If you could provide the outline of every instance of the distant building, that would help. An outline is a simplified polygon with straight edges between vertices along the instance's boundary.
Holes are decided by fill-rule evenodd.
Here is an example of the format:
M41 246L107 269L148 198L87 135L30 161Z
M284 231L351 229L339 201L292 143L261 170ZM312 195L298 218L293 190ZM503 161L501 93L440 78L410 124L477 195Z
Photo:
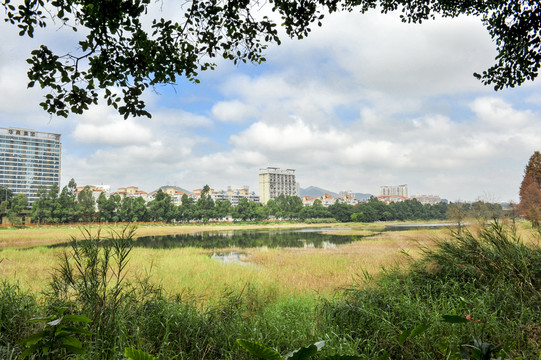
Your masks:
M435 195L428 195L416 194L411 197L412 199L416 199L417 200L424 205L428 204L430 205L434 205L443 201L441 199L439 196Z
M356 206L359 202L355 197L355 196L351 190L347 190L349 191L341 191L339 195L340 202L350 205Z
M149 201L149 195L146 191L141 190L136 186L129 186L127 187L122 187L118 188L116 192L111 193L110 195L118 195L122 197L126 197L133 198L142 197L146 203L147 202Z
M181 204L181 199L184 194L189 195L180 188L176 186L162 186L157 190L150 193L148 195L146 198L146 201L149 202L155 199L155 197L159 190L168 195L171 197L171 202L175 205L177 206Z
M355 197L351 191L341 191L338 197L331 194L325 192L322 196L317 196L311 197L313 196L306 195L301 198L304 206L312 206L315 200L320 200L322 205L326 207L330 206L336 203L344 203L350 205L357 205L359 202Z
M267 204L268 200L276 198L281 195L292 196L299 196L299 191L295 176L295 170L291 169L282 170L282 169L274 167L268 167L264 169L260 169L259 176L259 180L260 200L263 205Z
M227 190L222 190L216 191L211 188L208 194L215 202L219 200L223 201L228 200L232 206L237 206L241 199L245 198L249 201L259 203L260 197L253 192L249 192L249 186L245 185L245 186L239 188L233 189L229 186ZM201 195L202 189L193 190L192 197L195 199L199 199Z
M60 187L61 161L61 134L41 132L35 130L10 127L8 128L0 127L0 185L9 188L15 194L25 194L30 206L38 198L37 193L39 188L43 187L48 191L54 183Z
M398 202L407 200L411 200L408 197L408 190L407 183L403 185L391 186L380 186L380 193L377 200L384 202L388 204L392 202Z

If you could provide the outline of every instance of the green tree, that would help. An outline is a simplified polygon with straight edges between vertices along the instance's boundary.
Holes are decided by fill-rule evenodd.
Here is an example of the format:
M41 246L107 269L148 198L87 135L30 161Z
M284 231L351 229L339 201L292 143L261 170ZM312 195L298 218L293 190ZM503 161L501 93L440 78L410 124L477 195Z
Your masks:
M38 199L33 203L31 213L32 218L34 222L43 223L57 223L61 221L58 217L58 213L61 211L61 207L58 202L59 192L59 188L57 184L53 184L48 192L45 187L40 187L38 190Z
M10 223L14 225L18 225L22 224L22 212L28 205L27 197L23 194L20 193L15 195L11 200L9 209L7 211L7 217Z
M109 198L106 197L105 193L102 192L96 201L98 209L98 217L99 221L112 222L116 222L120 220L118 213L121 206L121 198L119 194L109 196Z
M143 20L148 11L150 0L116 1L94 0L51 1L45 0L4 0L5 20L18 27L19 35L33 37L37 29L48 26L52 21L63 30L80 30L74 37L73 51L66 54L57 54L45 44L31 52L28 87L38 84L49 91L41 105L49 113L67 117L69 112L80 114L98 102L100 96L126 118L130 116L150 116L142 99L145 89L160 84L173 84L181 76L198 83L198 72L215 68L214 58L219 57L237 62L265 62L264 51L270 43L280 44L277 22L269 17L252 15L261 7L260 1L222 1L192 0L184 3L185 14L182 19L168 20L156 17L148 27ZM288 36L301 39L309 34L314 24L321 25L325 14L340 11L380 11L384 13L400 11L403 22L420 23L438 16L455 17L462 15L478 16L486 27L497 48L496 63L481 74L474 74L485 84L493 84L495 89L518 86L537 77L541 61L541 21L541 9L536 2L525 2L521 0L499 1L465 1L443 0L437 1L381 0L307 0L303 1L273 0L271 10L276 12Z
M64 223L73 222L77 221L77 203L76 184L72 178L69 185L63 187L57 200L54 212L59 221Z
M264 211L258 211L260 205L254 202L250 201L246 198L243 197L239 202L237 206L233 207L232 214L233 218L245 221L252 220L261 220L264 215Z
M338 221L343 222L350 222L351 220L351 216L353 213L353 206L348 204L337 202L336 203L331 205L328 207L329 211L332 215L332 217Z
M456 202L450 204L448 208L447 216L449 220L455 221L458 227L458 233L460 234L466 218L470 212L470 207L467 203Z
M215 203L215 215L217 219L223 219L230 215L231 209L231 202L228 200L217 200Z
M77 196L78 213L80 221L87 222L92 222L96 214L95 209L95 202L92 191L89 186L85 186Z
M299 213L299 217L304 220L305 219L329 218L333 217L332 216L328 209L323 206L321 200L315 199L312 205L308 206L304 206Z
M165 193L160 189L159 189L154 199L148 204L149 212L149 217L151 221L169 222L175 218L175 211L174 206L171 201L171 196Z
M48 210L48 194L46 189L44 186L40 186L37 193L38 198L33 202L31 211L31 215L32 221L38 223L42 223L46 221L49 217L50 208Z
M6 187L2 186L0 186L0 203L5 202L3 201L8 201L13 197L13 193L12 190Z
M131 221L137 221L141 222L148 221L148 211L145 200L143 198L139 196L139 197L134 198L132 204L132 216L130 220Z
M183 194L181 198L181 203L178 210L176 219L179 221L189 221L195 219L195 200L187 195L188 194Z
M195 218L199 220L204 219L208 220L216 217L215 210L215 205L214 201L209 194L210 192L210 188L207 184L202 189L200 198L197 200L195 208Z

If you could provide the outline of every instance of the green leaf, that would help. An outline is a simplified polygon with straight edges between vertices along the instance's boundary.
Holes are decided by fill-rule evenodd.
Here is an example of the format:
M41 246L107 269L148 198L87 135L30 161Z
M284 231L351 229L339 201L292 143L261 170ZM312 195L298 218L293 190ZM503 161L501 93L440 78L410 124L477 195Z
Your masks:
M316 345L312 344L312 345L298 349L286 357L286 359L295 360L304 360L309 358L314 355L318 352Z
M21 342L26 346L33 345L40 341L46 333L46 331L41 331L39 332L34 334L30 336Z
M363 359L359 356L351 355L331 355L333 356L328 356L321 359L322 360L359 360Z
M262 358L266 360L283 360L279 353L272 349L264 345L259 343L246 340L238 339L237 344L241 346L251 354L257 357Z
M443 315L441 322L452 323L465 323L469 322L469 320L462 316L450 315Z
M153 360L157 359L155 357L140 350L135 349L131 348L125 348L124 356L125 356L130 360Z
M62 344L65 345L79 349L83 348L82 347L82 342L74 337L72 336L65 336L67 337L62 337L61 340Z
M58 318L51 321L47 323L47 325L52 326L56 326L60 324L62 322L63 318L61 317L62 318Z
M63 330L72 334L77 334L90 335L94 334L91 331L83 328L68 327L64 327Z
M403 345L405 341L409 338L412 330L411 328L404 330L400 335L398 339L401 346L402 345Z
M412 338L424 332L430 327L430 323L422 323L418 325L411 331L410 337Z
M90 323L93 321L87 317L83 315L67 315L62 318L66 321L79 322Z
M46 322L50 321L54 319L54 317L48 316L50 317L38 318L33 318L27 321L28 323L41 322Z

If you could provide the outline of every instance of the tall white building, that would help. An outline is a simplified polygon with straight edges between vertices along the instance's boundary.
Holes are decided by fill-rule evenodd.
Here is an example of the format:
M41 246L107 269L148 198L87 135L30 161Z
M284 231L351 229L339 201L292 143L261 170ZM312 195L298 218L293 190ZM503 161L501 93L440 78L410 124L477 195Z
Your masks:
M407 183L403 185L391 186L380 186L380 193L378 197L378 201L383 201L388 204L392 202L398 202L402 201L409 200L408 195L408 190Z
M259 175L259 179L260 201L263 205L267 204L268 200L276 198L281 195L292 196L299 196L299 191L295 176L295 170L291 169L282 170L282 169L274 167L268 167L264 169L260 169Z
M22 193L26 196L30 205L37 199L38 189L43 186L48 191L54 183L60 186L61 157L61 134L41 132L35 130L10 127L8 128L0 127L0 185L9 188L15 194Z
M408 188L407 184L403 184L405 185L389 186L380 186L380 196L397 196L408 197Z

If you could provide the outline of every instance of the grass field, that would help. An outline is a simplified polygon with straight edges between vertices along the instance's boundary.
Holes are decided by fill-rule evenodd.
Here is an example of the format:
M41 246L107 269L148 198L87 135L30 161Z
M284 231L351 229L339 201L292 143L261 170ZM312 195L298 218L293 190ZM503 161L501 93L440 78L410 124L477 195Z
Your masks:
M227 289L240 289L247 284L276 297L299 296L331 296L336 290L350 285L365 273L377 275L381 268L406 264L409 259L404 252L415 258L421 246L431 246L434 239L447 236L447 230L416 230L378 233L374 234L378 227L373 225L353 224L349 230L337 231L345 235L373 235L363 240L327 249L313 248L259 248L241 249L246 255L242 264L229 263L225 264L210 258L213 252L220 252L220 249L206 250L196 248L162 249L133 248L130 261L131 277L138 278L149 275L152 282L162 285L165 290L171 294L190 293L205 299L216 297ZM72 236L81 237L80 229L70 226L0 230L5 247L0 253L0 278L18 281L23 288L35 291L44 289L50 278L51 269L58 263L62 250L41 246L25 249L20 246L54 243ZM309 226L304 224L281 224L277 225L174 226L160 225L152 226L144 225L138 227L136 234L140 236L185 233L207 230L302 227ZM103 227L103 232L120 231L122 226ZM342 224L326 224L321 226L345 226ZM99 227L90 227L95 234ZM233 249L221 249L227 252Z
M504 359L538 359L541 348L541 253L538 234L525 223L520 223L518 231L524 241L518 241L510 228L494 224L483 227L472 225L469 232L454 235L447 229L419 229L400 231L382 231L385 224L347 224L349 229L339 230L344 236L363 235L358 241L329 248L261 248L237 249L246 255L241 263L223 263L211 258L212 253L233 250L192 248L161 249L133 248L129 256L127 277L139 287L124 287L120 298L104 289L111 289L113 285L91 271L67 288L69 277L48 286L51 271L61 263L62 249L42 246L24 249L23 245L52 243L78 229L70 227L32 228L17 230L1 229L0 235L9 234L8 245L0 253L0 358L16 358L24 349L20 341L37 330L27 319L53 313L61 306L69 306L73 314L86 314L94 320L89 327L94 333L83 340L87 352L81 359L121 359L125 346L140 349L161 359L254 359L237 345L236 339L247 339L267 344L283 354L317 341L326 340L324 354L360 355L360 359L402 359L407 360L462 359L460 343L472 347L472 336L480 333L484 341L505 346L498 354ZM222 229L269 227L265 224L242 226L141 226L137 231L145 235ZM441 319L449 314L465 321L467 315L474 319L465 324L444 324ZM403 339L404 334L419 326L424 330ZM97 288L84 286L83 278L96 281ZM103 255L103 248L95 247L98 258ZM39 241L32 240L31 234L39 234ZM120 232L120 226L109 228ZM289 228L295 224L280 224ZM325 224L341 227L345 224Z

